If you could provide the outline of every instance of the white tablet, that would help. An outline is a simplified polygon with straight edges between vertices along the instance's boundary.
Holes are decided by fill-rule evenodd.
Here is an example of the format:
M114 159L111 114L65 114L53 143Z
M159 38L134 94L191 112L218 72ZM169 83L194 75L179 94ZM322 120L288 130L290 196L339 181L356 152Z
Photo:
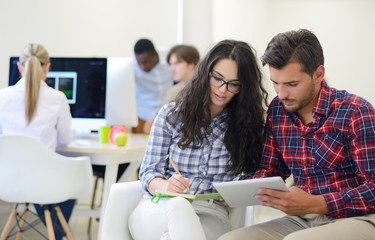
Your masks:
M283 191L289 191L285 183L280 176L275 177L261 178L254 179L234 181L227 182L213 183L213 185L217 190L230 207L251 206L260 204L260 200L254 198L255 195L258 194L258 188L268 188Z

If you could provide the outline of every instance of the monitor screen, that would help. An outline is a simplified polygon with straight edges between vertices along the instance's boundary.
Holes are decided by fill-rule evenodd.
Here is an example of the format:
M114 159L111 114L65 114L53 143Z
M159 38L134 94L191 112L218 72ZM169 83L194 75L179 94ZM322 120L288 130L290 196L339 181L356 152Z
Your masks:
M50 71L48 72L46 81L47 85L55 89L62 91L67 97L73 119L72 120L72 128L76 136L84 136L93 132L97 132L100 126L109 125L119 125L133 127L137 126L138 122L136 108L135 86L134 73L134 65L133 58L127 57L93 58L68 58L52 57ZM18 57L10 57L9 86L14 85L21 77L17 67Z
M106 89L107 63L107 58L66 58L54 57L50 59L51 63L50 71L48 72L46 82L49 86L63 92L66 96L70 105L71 114L73 118L92 118L105 119ZM10 62L9 85L13 85L21 78L17 66L18 57L11 57Z

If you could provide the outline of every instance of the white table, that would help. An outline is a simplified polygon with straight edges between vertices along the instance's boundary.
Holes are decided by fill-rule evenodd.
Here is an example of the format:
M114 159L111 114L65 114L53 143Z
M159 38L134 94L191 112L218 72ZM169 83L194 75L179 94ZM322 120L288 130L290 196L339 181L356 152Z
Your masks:
M119 164L126 163L130 163L120 180L125 180L134 173L139 166L143 158L147 142L147 135L143 134L128 134L128 141L125 147L120 147L110 144L100 144L97 137L93 138L84 138L76 140L66 147L57 148L57 152L63 155L72 157L79 156L89 156L91 160L92 164L106 166L103 187L102 204L99 217L93 210L89 216L103 218L108 197L111 185L116 182L117 173ZM102 221L99 222L99 239L102 227L101 225Z

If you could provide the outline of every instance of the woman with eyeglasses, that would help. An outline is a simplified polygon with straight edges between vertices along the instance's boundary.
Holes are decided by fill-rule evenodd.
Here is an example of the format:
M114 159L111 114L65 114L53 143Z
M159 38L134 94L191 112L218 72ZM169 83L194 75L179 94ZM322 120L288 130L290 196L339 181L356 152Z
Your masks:
M208 53L198 66L192 79L178 95L175 101L164 105L156 117L149 139L143 162L140 171L140 178L145 194L143 198L131 214L129 220L129 229L134 239L169 239L178 240L187 239L191 240L216 239L221 235L231 229L226 203L215 200L190 202L184 198L179 197L167 198L161 198L157 204L150 200L156 191L164 191L178 193L203 194L217 192L211 183L235 180L253 173L258 167L262 151L262 138L265 108L267 104L267 93L262 85L262 78L253 49L247 43L233 40L224 40L215 45ZM173 168L172 159L181 175Z
M41 141L50 149L55 150L56 146L62 146L66 145L72 140L73 136L71 129L71 115L69 105L66 96L61 92L51 88L45 83L50 66L50 58L46 49L42 46L38 44L28 44L21 52L17 65L22 77L14 86L6 88L0 90L0 135L13 134L27 135ZM67 222L71 215L74 205L75 200L69 200L58 204L60 207ZM54 210L52 210L52 220L54 225L58 226L54 228L56 240L61 240L65 234ZM44 220L44 208L38 204L34 204L40 218Z

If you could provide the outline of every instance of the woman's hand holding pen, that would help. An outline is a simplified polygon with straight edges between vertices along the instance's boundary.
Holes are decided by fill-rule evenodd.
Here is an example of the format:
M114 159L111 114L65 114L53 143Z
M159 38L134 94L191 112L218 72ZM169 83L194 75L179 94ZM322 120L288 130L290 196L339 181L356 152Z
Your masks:
M173 167L176 173L175 173L167 180L157 177L150 181L148 188L148 191L152 194L154 194L155 190L161 189L165 192L182 193L186 188L188 192L190 192L189 185L189 180L188 178L184 178L171 158L169 160Z
M170 192L181 193L186 189L188 189L189 183L189 179L183 177L179 174L174 173L167 181L164 191Z
M160 177L157 177L151 180L148 186L148 190L152 195L157 191L162 191L164 192L169 191L167 192L181 193L186 189L188 189L189 181L189 179L183 177L179 174L174 174L167 180Z

